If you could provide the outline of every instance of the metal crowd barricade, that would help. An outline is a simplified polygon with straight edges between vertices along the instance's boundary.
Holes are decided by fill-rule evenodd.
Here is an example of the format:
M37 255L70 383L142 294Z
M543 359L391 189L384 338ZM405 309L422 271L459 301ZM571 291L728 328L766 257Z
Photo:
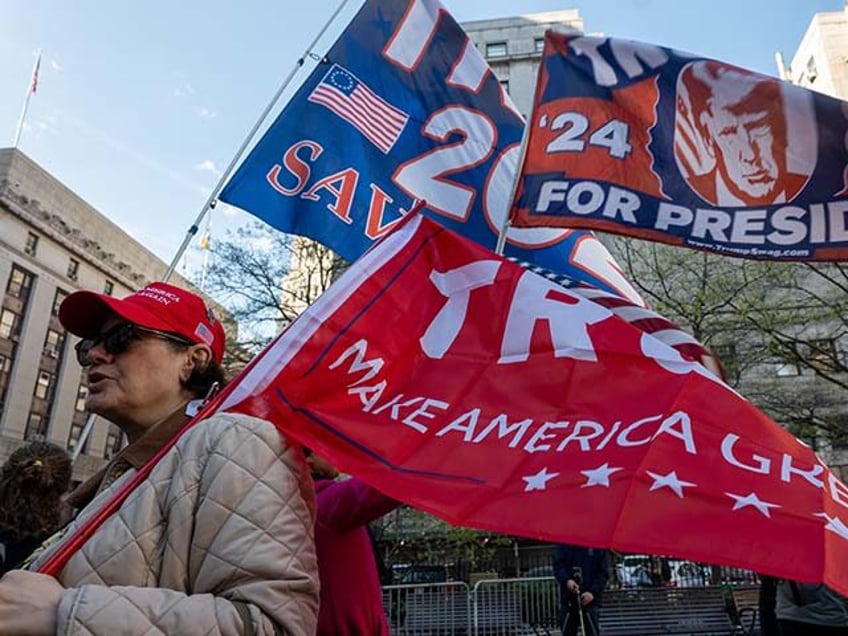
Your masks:
M472 620L472 636L494 636L522 634L558 634L559 590L556 580L552 577L524 578L481 580L474 585L471 596Z
M558 635L559 589L554 577L482 580L476 583L471 591L466 583L460 581L430 584L391 585L383 587L383 606L388 618L392 636L501 636L523 634Z
M444 583L383 586L383 604L390 623L392 636L470 636L533 635L560 636L559 613L559 588L554 576L545 577L480 580L471 587L462 581ZM619 585L610 585L609 593L613 599L620 586L621 593L663 589L671 593L677 588L680 594L698 594L694 588L713 589L718 581L735 595L738 590L756 589L757 575L747 570L714 567L686 562L687 566L696 565L695 575L687 578L684 571L676 571L670 585L659 588L639 588L628 578L618 581ZM748 607L751 603L741 604L737 599L737 605ZM706 585L712 580L713 586Z
M467 584L461 581L427 584L393 585L383 587L383 604L389 623L392 636L467 636L470 632L470 618L471 612L469 588Z

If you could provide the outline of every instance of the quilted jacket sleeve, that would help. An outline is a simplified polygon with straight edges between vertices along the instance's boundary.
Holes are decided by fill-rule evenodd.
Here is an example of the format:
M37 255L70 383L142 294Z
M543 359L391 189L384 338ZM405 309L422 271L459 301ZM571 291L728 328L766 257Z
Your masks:
M158 476L169 494L157 503L166 510L151 511L149 517L166 524L160 562L155 567L157 579L169 582L167 586L115 586L85 582L64 592L58 610L58 633L63 634L275 634L275 622L287 635L314 634L316 627L318 603L318 578L312 526L314 502L303 462L270 423L242 416L217 415L188 432L161 462L173 471ZM241 612L250 619L252 630L246 630Z

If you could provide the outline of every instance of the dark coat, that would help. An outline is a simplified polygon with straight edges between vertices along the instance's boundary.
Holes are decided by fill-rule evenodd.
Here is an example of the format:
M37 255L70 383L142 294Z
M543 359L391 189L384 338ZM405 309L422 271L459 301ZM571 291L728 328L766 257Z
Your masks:
M562 544L555 548L553 560L554 574L562 589L565 590L566 582L570 579L574 578L575 568L580 568L580 573L582 580L580 584L581 590L591 592L595 603L600 605L603 592L606 586L609 574L609 553L606 549L589 548Z

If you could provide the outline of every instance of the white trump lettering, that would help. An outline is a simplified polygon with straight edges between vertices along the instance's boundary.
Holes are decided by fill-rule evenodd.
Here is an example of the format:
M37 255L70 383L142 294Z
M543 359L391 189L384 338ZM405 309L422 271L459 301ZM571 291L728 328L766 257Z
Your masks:
M422 405L402 420L402 423L422 432L426 432L428 427L415 420L420 417L432 419L437 416L428 410L432 407L444 410L449 407L449 403L439 400L426 398Z
M751 465L743 463L734 456L733 449L736 442L740 439L738 435L730 433L723 440L721 446L721 452L724 459L730 464L748 471L763 474L769 474L771 463L769 459L753 453L751 457L755 463Z
M443 273L435 271L430 274L430 279L439 292L449 299L441 309L420 340L423 351L429 358L442 359L456 338L466 318L471 291L478 288L492 284L500 266L499 261L477 261Z
M689 454L697 454L691 427L691 421L689 415L685 412L681 411L677 411L663 421L652 439L664 433L677 438L683 441L685 449ZM675 427L679 425L679 430Z
M369 412L378 403L387 386L387 381L383 379L375 385L369 386L360 386L348 388L348 393L352 395L358 395L363 405L363 412Z
M610 48L614 61L618 66L629 78L633 78L643 73L647 65L648 70L657 68L668 62L668 56L661 48L650 45L613 39L610 42ZM584 56L590 61L596 83L602 86L612 86L618 83L616 70L607 60L599 50L601 46L607 42L606 38L588 37L578 37L569 43L570 48L578 55Z
M525 452L532 453L550 450L551 444L540 444L539 442L556 438L556 434L547 432L550 430L565 429L569 426L569 422L545 422L534 434L524 447Z
M363 339L361 339L349 347L328 367L331 369L335 369L341 365L346 359L353 355L354 358L347 372L349 374L355 373L365 370L369 371L364 376L350 386L366 382L377 375L385 364L383 358L377 358L366 360L364 358L368 343Z
M655 415L638 420L625 428L619 435L617 439L618 445L623 447L636 446L648 443L653 439L653 434L650 435L640 440L634 440L628 439L629 435L644 425L661 419L662 415Z
M833 473L829 471L828 474L828 485L829 483L831 497L833 501L845 507L848 507L848 490L845 485L840 482Z
M552 181L543 182L540 192L538 201L536 207L536 212L547 212L552 202L564 202L569 185L568 181Z
M499 363L513 363L527 360L530 352L530 342L537 321L547 321L555 357L569 357L574 359L595 361L597 356L587 330L588 326L611 317L609 311L533 274L529 273L522 274L511 302L503 338Z
M803 470L792 465L793 459L792 455L784 454L781 466L781 480L788 483L791 481L791 475L794 474L801 476L814 486L818 488L823 488L823 482L815 476L822 473L824 469L821 465L813 465L810 470Z
M533 419L526 419L510 424L506 414L501 414L491 420L484 430L475 437L473 443L479 443L488 436L490 432L497 428L497 438L500 439L516 430L516 432L509 444L509 448L516 448L520 442L528 427L533 423Z
M462 432L464 436L464 441L468 442L472 441L476 426L481 410L480 408L475 408L464 413L440 429L436 434L437 437L441 437L452 431Z
M574 427L572 433L567 436L557 447L557 452L562 452L571 441L577 441L582 451L587 451L591 450L590 441L595 438L603 434L604 430L602 426L596 422L588 420L580 420ZM583 429L588 429L587 433L583 433Z
M656 229L661 230L668 230L671 226L681 227L685 227L691 224L694 215L691 210L685 207L661 202L658 209L657 219L655 225Z

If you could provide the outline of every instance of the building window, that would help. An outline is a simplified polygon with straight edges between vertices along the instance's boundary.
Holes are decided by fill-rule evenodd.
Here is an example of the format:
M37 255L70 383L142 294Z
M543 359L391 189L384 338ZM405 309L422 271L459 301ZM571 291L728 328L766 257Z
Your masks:
M42 414L35 412L30 412L25 432L25 440L44 440L46 436L46 423Z
M843 417L838 417L834 423L832 429L828 431L829 441L832 449L842 451L848 449L848 428Z
M6 382L11 369L11 358L4 355L0 355L0 394L1 396Z
M76 448L82 433L85 429L86 421L76 418L71 423L71 429L68 433L68 451L73 453ZM84 453L88 451L88 443L91 439L91 435L87 435L85 440L82 445L81 453Z
M34 278L32 274L16 266L13 266L7 287L7 294L21 300L26 303L29 297Z
M815 369L827 372L834 372L839 366L836 353L835 341L831 339L815 339L809 341L804 348L808 360L811 366Z
M48 328L44 346L44 354L52 358L60 358L63 349L65 336L64 333Z
M789 362L780 362L777 364L776 375L779 377L787 377L796 376L800 375L800 369L797 364Z
M78 276L79 265L79 261L72 258L69 261L67 271L67 277L72 280L77 280Z
M62 302L68 293L60 289L57 289L55 294L51 312L53 316L58 316L60 306Z
M84 424L81 424L76 422L72 422L71 427L69 433L67 444L67 451L73 452L75 447L84 428Z
M114 285L112 281L108 280L106 280L104 284L104 291L103 289L104 294L109 295L109 296L113 295L114 287Z
M534 41L534 49L536 53L542 53L544 48L544 38L536 38Z
M714 354L721 364L724 369L726 374L729 379L736 379L740 369L740 362L735 343L727 343L725 344L711 344L710 346Z
M0 411L2 413L5 402L6 392L9 381L9 373L11 369L11 358L0 354Z
M39 371L34 393L37 398L43 399L47 399L50 394L50 390L52 386L54 378L53 374L45 371Z
M810 83L814 82L818 75L816 63L814 57L810 57L807 63L806 68L806 72L809 79Z
M78 388L78 393L75 405L75 410L78 412L85 412L86 408L86 401L89 394L89 390L86 384L80 384Z
M506 94L509 94L510 83L508 79L500 79L499 82L501 86Z
M28 232L24 251L28 254L34 256L36 255L39 238L37 235L31 232Z
M15 313L7 309L3 309L0 313L0 338L7 339L17 339L18 333L17 329L19 316Z
M486 57L490 58L494 58L505 57L508 55L508 48L506 42L499 42L495 43L488 43L486 46Z
M114 425L111 424L107 435L106 446L104 456L107 460L110 459L119 452L123 444L123 432Z

